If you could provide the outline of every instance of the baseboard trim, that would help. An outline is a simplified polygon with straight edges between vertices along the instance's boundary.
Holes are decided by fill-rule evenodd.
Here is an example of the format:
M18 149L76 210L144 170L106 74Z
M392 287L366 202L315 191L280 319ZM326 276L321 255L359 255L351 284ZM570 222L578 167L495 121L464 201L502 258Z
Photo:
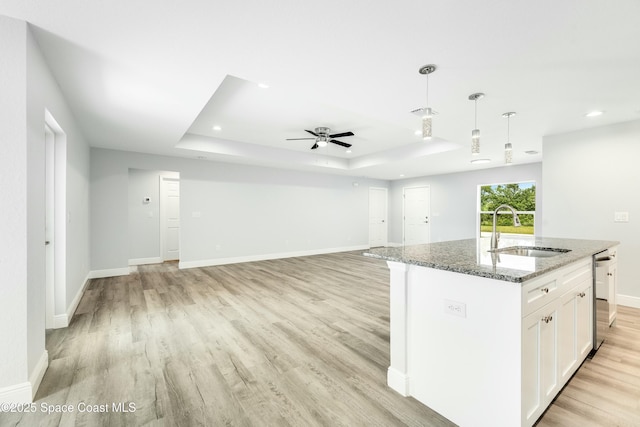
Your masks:
M30 376L29 381L31 385L32 392L31 399L35 398L35 396L43 378L48 367L48 351L44 349L44 351L35 367Z
M57 329L64 328L68 327L69 323L69 319L70 319L66 313L64 314L58 315L54 315L53 329Z
M635 308L640 308L640 297L631 296L627 295L623 295L617 294L616 297L616 303L619 305Z
M89 283L90 279L91 271L85 278L83 284L75 296L68 308L66 314L54 317L54 328L61 328L68 327L72 318L75 313L85 291ZM57 318L60 317L60 319Z
M338 248L330 248L302 251L288 252L257 255L237 257L218 258L214 259L179 262L179 269L183 269L204 267L231 264L269 260L296 257L317 255L341 252L361 250L366 250L370 247L366 245L361 245L359 246L354 246Z
M31 382L26 382L7 387L0 388L0 403L31 403L33 399L32 387Z
M400 394L405 397L409 396L409 377L403 373L389 366L387 374L387 382L388 386Z
M162 258L158 257L152 257L150 258L146 258L130 259L128 262L129 266L141 265L152 264L158 264L163 262Z
M94 270L89 272L88 279L92 279L112 277L129 275L131 270L127 267L123 268L108 269L100 270Z

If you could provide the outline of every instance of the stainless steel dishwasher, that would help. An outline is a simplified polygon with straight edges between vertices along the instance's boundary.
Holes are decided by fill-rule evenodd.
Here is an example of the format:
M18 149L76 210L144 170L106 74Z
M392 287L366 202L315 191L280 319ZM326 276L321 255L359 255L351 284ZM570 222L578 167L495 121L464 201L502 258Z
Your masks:
M593 348L590 354L591 358L599 348L606 338L609 328L609 311L610 307L609 298L609 282L607 274L609 271L609 266L611 259L608 249L593 256L593 294L594 298L593 305Z

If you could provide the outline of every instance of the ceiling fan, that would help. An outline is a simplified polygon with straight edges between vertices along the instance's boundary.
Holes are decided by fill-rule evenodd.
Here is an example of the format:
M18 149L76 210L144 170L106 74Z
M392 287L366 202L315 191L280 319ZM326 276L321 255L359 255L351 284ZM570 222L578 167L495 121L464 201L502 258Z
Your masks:
M348 148L353 145L344 142L333 139L341 137L354 136L354 132L345 132L333 134L330 134L330 128L326 127L318 127L314 129L316 131L304 130L315 137L311 138L300 138L286 139L289 140L315 140L315 142L311 149L315 149L326 146L329 142Z

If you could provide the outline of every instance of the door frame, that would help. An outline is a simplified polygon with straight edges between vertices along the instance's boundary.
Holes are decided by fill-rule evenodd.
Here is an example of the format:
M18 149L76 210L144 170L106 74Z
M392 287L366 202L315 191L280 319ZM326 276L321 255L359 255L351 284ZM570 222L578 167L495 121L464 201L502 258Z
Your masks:
M53 227L51 240L53 260L53 268L52 277L48 277L47 264L47 249L45 249L45 329L68 327L68 320L66 309L66 235L67 225L66 202L66 174L67 164L66 160L67 148L66 134L49 111L45 109L45 124L44 128L45 136L45 165L53 166L53 172L49 177L53 176L53 183L47 183L47 172L45 172L45 198L48 197L48 192L53 190L53 213L45 212L45 222L50 214L53 218ZM45 199L45 211L48 206ZM47 144L52 144L48 149Z
M406 222L406 190L412 189L425 188L429 190L429 211L427 216L429 217L428 227L429 229L429 243L431 240L431 212L430 214L431 208L431 198L430 185L416 185L418 186L403 187L403 191L402 193L403 197L402 210L402 244L405 245L406 243L406 226L405 228Z

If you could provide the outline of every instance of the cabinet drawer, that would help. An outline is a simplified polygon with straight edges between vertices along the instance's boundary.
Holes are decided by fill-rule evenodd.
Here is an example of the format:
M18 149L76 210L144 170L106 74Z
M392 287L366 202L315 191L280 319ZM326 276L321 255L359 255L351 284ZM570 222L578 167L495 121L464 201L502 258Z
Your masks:
M522 317L526 316L562 295L569 290L586 280L591 280L592 270L592 262L591 258L586 258L541 276L525 283L522 289Z
M545 275L539 279L535 280L530 284L525 285L522 292L523 302L523 311L522 315L525 316L542 307L555 298L558 293L558 285L559 283L558 276L554 274L555 275L549 276Z

